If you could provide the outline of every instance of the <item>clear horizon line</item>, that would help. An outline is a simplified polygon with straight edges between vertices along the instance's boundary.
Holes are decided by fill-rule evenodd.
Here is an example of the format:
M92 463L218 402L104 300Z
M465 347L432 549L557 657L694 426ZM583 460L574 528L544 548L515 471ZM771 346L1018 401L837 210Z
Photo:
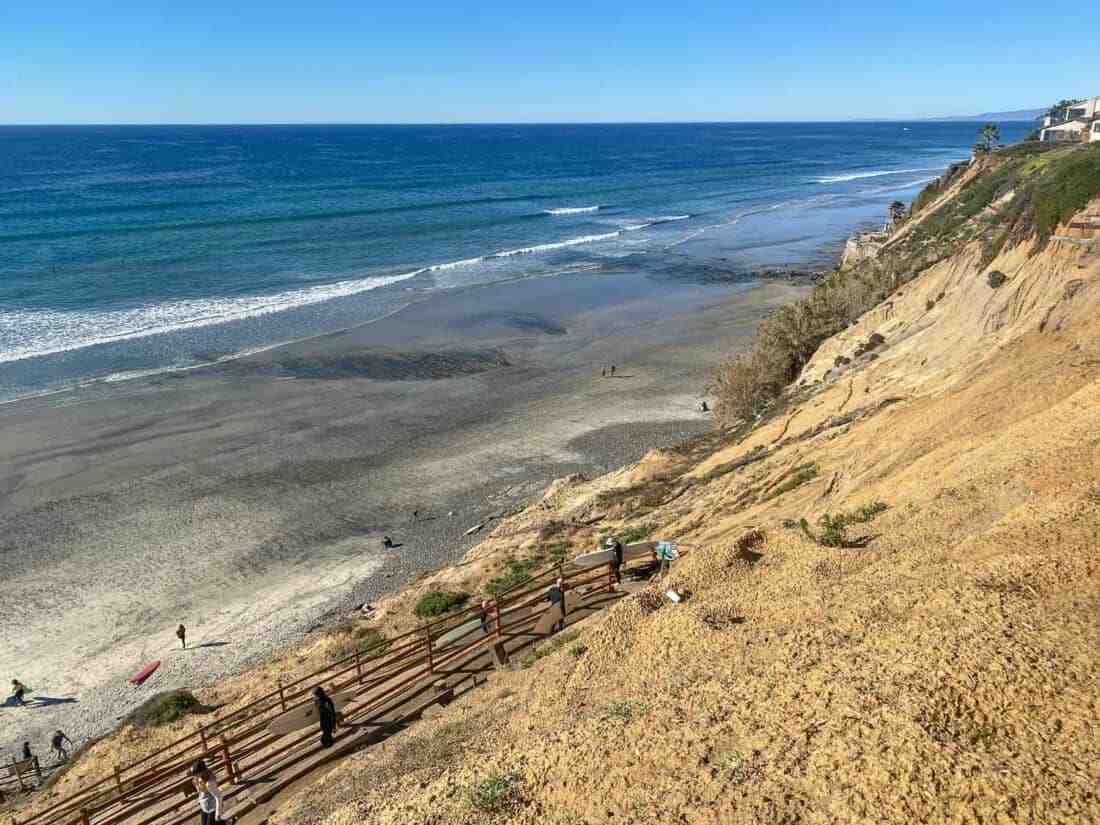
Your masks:
M586 126L593 125L744 125L870 123L907 123L949 121L980 122L989 119L980 115L940 115L884 118L878 117L856 117L822 120L623 120L595 121L573 120L523 121L345 121L340 120L266 121L139 121L113 122L79 121L65 122L22 122L0 123L0 128L122 127L208 127L213 126L284 127L307 126L383 126L387 127L422 126L539 126L562 125ZM1036 119L1018 119L1000 122L1028 123Z

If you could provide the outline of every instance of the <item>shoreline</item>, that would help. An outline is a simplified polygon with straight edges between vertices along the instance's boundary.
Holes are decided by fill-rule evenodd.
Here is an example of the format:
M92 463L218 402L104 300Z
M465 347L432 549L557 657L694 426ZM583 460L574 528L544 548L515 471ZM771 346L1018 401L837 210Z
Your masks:
M110 731L128 711L160 689L203 686L255 664L337 617L459 559L480 537L463 535L469 527L521 504L556 477L573 472L597 473L639 458L647 449L711 429L709 419L696 411L708 368L750 337L758 320L805 287L787 282L754 285L665 284L625 272L591 277L566 276L473 287L411 304L387 318L247 356L230 365L134 381L78 403L29 402L0 410L0 432L7 475L0 479L0 519L7 524L6 565L21 572L4 584L0 594L26 609L22 622L4 632L3 668L45 695L78 702L0 713L0 745L43 737L59 726L79 743ZM125 685L125 676L156 657L164 664L142 690ZM179 656L171 631L181 619L200 648ZM393 359L410 375L378 379ZM619 363L615 380L599 378L599 363ZM380 550L383 533L404 545L392 554ZM553 315L530 309L552 305Z

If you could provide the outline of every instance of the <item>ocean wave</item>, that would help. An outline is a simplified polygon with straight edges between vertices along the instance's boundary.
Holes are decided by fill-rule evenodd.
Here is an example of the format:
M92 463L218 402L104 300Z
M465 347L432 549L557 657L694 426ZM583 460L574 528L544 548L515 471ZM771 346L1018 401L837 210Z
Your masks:
M534 254L614 239L625 233L663 222L685 219L690 216L665 216L641 225L606 233L588 235L492 253L488 255L425 266L403 274L369 277L295 289L273 295L184 300L127 309L86 312L67 312L47 310L20 310L0 313L0 328L10 334L0 337L0 364L168 333L248 319L357 294L404 281L422 274L445 271L510 257Z
M0 312L0 329L6 330L4 349L0 350L0 364L82 349L93 346L143 338L165 333L199 328L266 315L368 291L403 281L433 269L425 267L411 272L389 276L375 276L301 288L272 295L203 299L190 299L125 309L84 312L68 312L48 310L23 310Z
M889 175L904 174L909 174L922 172L935 171L926 168L924 169L877 170L866 172L854 172L816 178L815 182L821 184L828 184L844 182L855 180Z
M484 257L485 260L489 260L531 254L606 240L613 239L621 235L622 231L612 232L578 237L561 241L542 244L494 253Z
M598 204L594 206L578 207L571 207L553 208L544 210L544 214L557 216L596 212L601 208Z

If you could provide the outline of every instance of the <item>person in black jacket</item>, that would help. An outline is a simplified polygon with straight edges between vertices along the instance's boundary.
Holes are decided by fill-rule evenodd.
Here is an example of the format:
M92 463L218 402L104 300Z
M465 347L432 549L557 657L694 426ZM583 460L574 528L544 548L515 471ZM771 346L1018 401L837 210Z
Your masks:
M621 584L621 567L623 563L623 555L624 549L622 543L615 537L610 537L605 543L605 549L613 551L615 555L612 561L612 574L615 580L616 584Z
M321 747L330 747L333 743L333 736L337 723L337 711L334 703L322 687L318 686L313 690L313 699L318 712L318 717L321 730Z

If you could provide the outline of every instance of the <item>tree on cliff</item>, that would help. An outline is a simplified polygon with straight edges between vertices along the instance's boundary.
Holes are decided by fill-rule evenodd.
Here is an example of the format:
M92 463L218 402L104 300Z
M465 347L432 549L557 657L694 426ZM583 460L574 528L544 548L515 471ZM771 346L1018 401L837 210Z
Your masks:
M895 225L899 224L905 220L906 216L906 208L904 203L900 200L896 200L890 204L889 209L890 222Z
M1055 104L1049 109L1048 114L1055 117L1057 120L1057 116L1064 114L1064 110L1081 101L1070 99L1062 99Z
M974 151L980 154L990 152L999 142L1001 137L999 127L993 123L985 123L980 131L978 140L974 147Z

